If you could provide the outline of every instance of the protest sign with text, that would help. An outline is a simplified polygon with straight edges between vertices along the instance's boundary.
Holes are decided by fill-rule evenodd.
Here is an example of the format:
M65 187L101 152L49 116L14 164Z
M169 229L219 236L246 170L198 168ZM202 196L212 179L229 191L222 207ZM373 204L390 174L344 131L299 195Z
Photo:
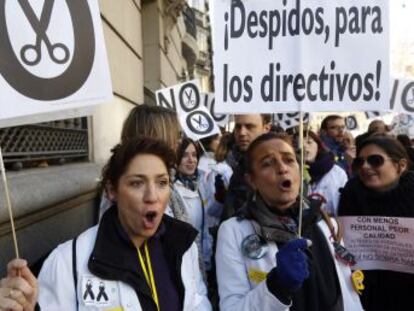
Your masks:
M395 79L392 88L392 93L390 107L394 112L397 112L409 114L414 114L414 81L406 79Z
M161 106L166 108L172 110L176 111L177 113L182 111L187 112L191 111L197 108L201 105L202 100L201 93L199 89L199 84L198 80L193 80L161 89L155 92L156 102L157 106Z
M212 2L213 38L216 111L226 113L258 113L298 111L325 111L380 110L387 109L389 105L389 53L388 49L389 33L388 0L336 1L327 0L289 1L259 0L221 0Z
M214 93L206 93L199 91L198 80L192 80L194 81L186 82L181 84L166 88L156 91L156 101L157 105L172 110L177 111L177 102L182 101L186 101L188 96L193 96L196 102L193 106L193 108L203 105L208 109L210 113L217 125L224 127L227 125L229 117L228 114L222 114L216 113L215 106L215 98ZM180 91L184 85L184 91Z
M157 105L165 107L176 111L181 126L186 135L193 140L197 140L220 133L220 131L215 121L207 108L201 104L201 93L199 89L198 80L194 80L175 85L171 87L162 89L156 92L156 97Z
M210 113L217 124L217 125L221 127L225 127L228 123L229 119L229 115L227 114L220 114L216 113L215 108L215 98L214 93L201 93L201 98L203 103L207 108L210 112Z
M74 114L82 115L81 110L85 107L112 100L112 89L99 8L97 0L87 1L7 1L0 5L0 53L1 57L0 66L0 127L30 123L28 116L36 115L37 122L50 120L49 113L53 114L62 111L68 111L67 117ZM85 114L90 113L90 109L86 109ZM64 118L65 114L58 113Z
M217 125L214 121L211 115L205 106L201 106L188 113L180 113L179 116L180 125L187 136L193 140L197 141L203 138L211 136L220 133L220 130Z
M414 273L414 218L393 217L371 216L347 216L339 218L344 227L344 243L348 250L355 256L356 264L353 268L367 270L389 270L410 273Z

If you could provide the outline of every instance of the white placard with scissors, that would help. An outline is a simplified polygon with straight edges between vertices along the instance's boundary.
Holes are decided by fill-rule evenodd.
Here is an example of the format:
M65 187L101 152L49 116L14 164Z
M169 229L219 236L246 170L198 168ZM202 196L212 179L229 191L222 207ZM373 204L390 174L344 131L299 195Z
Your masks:
M22 117L33 115L46 115L50 112L67 111L93 105L103 101L107 103L112 97L112 89L99 9L97 0L79 1L59 1L51 0L39 1L18 0L6 2L0 8L0 52L2 59L0 66L0 127L21 124Z

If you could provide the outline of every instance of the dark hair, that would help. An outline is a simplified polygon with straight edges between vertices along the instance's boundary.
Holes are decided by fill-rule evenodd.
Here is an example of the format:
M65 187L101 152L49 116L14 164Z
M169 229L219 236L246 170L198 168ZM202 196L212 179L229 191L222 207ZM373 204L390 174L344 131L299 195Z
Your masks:
M327 130L328 128L328 123L335 120L339 119L343 119L343 117L339 115L328 115L322 120L321 125L321 130Z
M262 121L264 125L271 123L272 115L270 114L261 114Z
M282 133L286 131L278 124L272 124L269 131L271 132L278 133Z
M201 153L200 149L197 143L191 139L189 138L184 138L180 143L177 149L176 155L177 153L177 158L176 160L177 166L180 165L182 159L184 155L185 151L190 144L193 144L195 147L197 159L198 160L200 159Z
M124 122L121 134L121 141L133 138L137 136L144 136L165 141L171 148L175 148L175 145L179 137L180 127L177 120L176 113L163 107L157 106L151 106L146 104L142 104L133 108Z
M405 147L412 147L412 144L410 138L409 139L408 135L404 134L399 134L401 135L397 135L397 140Z
M280 133L268 132L257 137L249 146L246 152L244 165L247 173L252 173L253 165L253 154L256 149L263 143L274 139L278 139L283 141L290 145L295 152L291 135L284 133Z
M234 135L231 133L224 133L221 137L219 144L215 152L215 158L217 162L221 162L225 160L228 154L233 147L235 143L234 140Z
M369 145L375 145L382 149L393 161L397 162L402 159L406 159L409 168L411 162L408 155L406 150L404 147L396 138L382 134L374 134L363 141L357 148L357 155L359 155L363 148Z
M371 121L368 127L367 133L373 133L377 132L376 126L377 128L379 125L383 126L386 132L389 131L389 127L387 126L383 120L377 120L379 119Z
M161 159L165 165L169 174L171 169L175 166L175 153L166 143L160 140L146 137L136 137L124 141L120 144L117 145L111 150L112 154L108 161L102 170L101 187L102 191L109 184L116 188L120 178L126 171L131 161L135 156L143 154L155 155Z
M324 153L329 151L328 149L317 134L311 130L310 130L304 133L304 139L306 139L306 135L307 135L313 140L317 143L318 149L317 155L318 154Z
M210 136L200 139L200 143L204 145L202 146L208 151L213 151L210 147L211 142L219 137L219 134L215 134L215 135Z
M272 119L272 115L270 114L259 114L260 117L262 121L262 125L265 125L271 123ZM256 114L236 114L233 116L237 117L235 116L242 115L258 115Z

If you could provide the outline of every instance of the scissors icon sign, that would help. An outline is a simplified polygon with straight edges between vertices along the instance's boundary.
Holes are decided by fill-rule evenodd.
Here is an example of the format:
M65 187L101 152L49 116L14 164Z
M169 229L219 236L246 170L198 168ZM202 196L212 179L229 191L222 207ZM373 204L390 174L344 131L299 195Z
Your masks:
M412 97L411 99L407 99L408 106L409 105L410 105L414 104L414 87L411 89Z
M38 20L36 15L27 0L18 0L21 7L36 35L36 44L25 44L20 51L20 55L22 60L26 65L33 66L38 64L41 60L41 43L44 42L47 48L49 55L53 62L60 64L64 64L69 60L70 54L68 47L61 43L52 44L47 36L46 31L49 25L54 2L54 0L45 0L42 10L40 20ZM29 57L34 55L34 57Z

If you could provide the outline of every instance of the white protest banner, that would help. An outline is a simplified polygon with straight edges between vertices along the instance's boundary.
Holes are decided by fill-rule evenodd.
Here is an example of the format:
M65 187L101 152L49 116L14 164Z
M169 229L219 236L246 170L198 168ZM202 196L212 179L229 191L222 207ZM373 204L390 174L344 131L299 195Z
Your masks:
M298 112L290 112L288 113L280 113L274 114L274 121L285 130L299 125L300 121L300 113ZM310 114L308 113L304 113L303 120L304 123L309 122L310 118Z
M207 108L210 112L211 115L217 124L217 125L221 127L225 127L228 123L229 119L229 115L227 114L219 114L215 112L215 98L214 93L201 93L201 95L202 101Z
M182 128L186 135L190 138L196 141L200 140L200 139L220 133L220 130L206 107L205 106L201 106L188 113L179 113L179 121Z
M0 120L4 120L4 125L0 121L0 127L23 124L21 122L31 122L26 116L34 115L41 116L37 121L48 119L48 113L55 113L62 110L79 112L84 107L111 100L112 96L112 89L99 9L97 0L79 1L37 1L21 0L19 1L3 1L0 7L0 53L1 57L0 66Z
M394 112L398 112L408 114L414 114L414 81L406 79L395 79L392 89L391 104L391 108Z
M158 106L162 106L176 111L181 126L186 135L191 139L196 140L220 133L220 131L216 123L207 108L201 104L202 95L199 89L199 85L198 80L194 80L175 85L171 87L162 89L156 92L156 101Z
M209 111L214 120L219 126L224 127L226 126L228 122L229 116L225 114L220 114L216 113L215 108L215 102L214 93L204 93L199 90L199 80L193 80L191 81L176 85L156 91L156 101L157 105L171 110L178 111L180 107L177 108L177 103L181 101L182 102L188 101L188 96L192 96L195 103L191 105L192 109L199 107L199 105L204 105Z
M354 255L357 263L352 269L375 270L389 270L410 273L414 273L414 218L371 216L348 216L338 218L344 227L344 242L347 249Z
M189 112L197 108L201 105L201 93L199 89L199 80L193 80L162 89L155 92L157 106L161 106L178 112Z
M298 111L347 111L381 110L389 107L389 16L388 1L370 0L351 1L313 0L302 1L246 0L220 0L211 2L213 37L216 111L222 113L264 113Z

